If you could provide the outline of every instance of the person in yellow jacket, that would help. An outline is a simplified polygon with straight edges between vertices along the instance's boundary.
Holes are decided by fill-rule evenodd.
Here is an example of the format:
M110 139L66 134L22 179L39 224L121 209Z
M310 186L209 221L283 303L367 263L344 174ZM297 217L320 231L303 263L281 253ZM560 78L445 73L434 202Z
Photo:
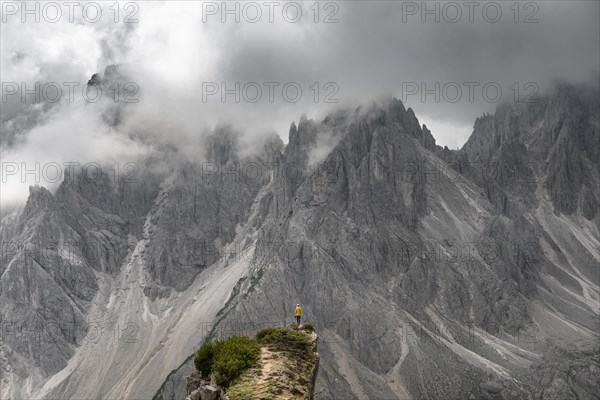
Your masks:
M298 325L300 324L300 320L302 315L302 309L300 305L301 304L297 304L296 308L295 309L295 313L296 321Z

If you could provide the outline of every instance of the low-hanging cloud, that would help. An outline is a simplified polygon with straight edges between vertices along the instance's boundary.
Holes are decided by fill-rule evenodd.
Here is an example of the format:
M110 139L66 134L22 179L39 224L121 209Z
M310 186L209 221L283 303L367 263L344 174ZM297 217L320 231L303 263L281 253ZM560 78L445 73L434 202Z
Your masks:
M533 90L545 91L556 81L599 83L599 2L520 2L517 15L508 2L499 2L503 15L496 23L482 13L485 1L475 8L471 22L463 2L455 3L464 15L456 22L448 21L456 16L444 3L348 1L318 3L318 15L313 2L283 2L274 8L272 23L265 2L255 2L263 14L258 22L249 21L255 14L243 15L244 3L226 2L229 10L239 9L239 23L234 14L223 13L223 2L136 2L138 23L115 23L109 12L97 23L90 23L79 17L73 22L64 19L56 23L22 23L19 16L8 16L1 26L2 45L1 64L4 97L5 82L25 83L31 89L35 82L78 82L83 88L91 75L111 65L121 65L124 77L138 86L137 103L122 106L119 126L109 126L101 116L110 108L110 101L91 105L79 96L73 101L42 107L29 97L24 103L19 96L9 96L2 104L2 162L51 162L80 161L108 162L141 158L164 146L174 146L189 158L200 157L203 134L222 121L231 124L250 139L275 130L286 142L289 125L303 113L318 120L335 108L357 106L387 93L405 100L421 121L426 123L440 144L455 148L466 142L475 117L493 110L498 104L483 98L482 87L487 83L496 83L503 91L503 99L511 100L517 89L521 97L532 90L524 86L534 82ZM0 200L3 206L24 200L29 182L21 179L3 183ZM281 12L288 3L301 6L302 18L292 23L293 7L286 16ZM473 99L469 99L468 83L478 82ZM456 86L463 89L460 99L454 102ZM538 22L526 23L525 18L532 15ZM423 14L423 6L435 12ZM299 87L303 96L296 96Z

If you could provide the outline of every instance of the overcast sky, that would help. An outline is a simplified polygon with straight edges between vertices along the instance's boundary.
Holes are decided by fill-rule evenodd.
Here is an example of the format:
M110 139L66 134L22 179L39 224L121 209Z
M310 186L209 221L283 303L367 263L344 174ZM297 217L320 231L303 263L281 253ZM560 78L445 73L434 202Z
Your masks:
M202 130L225 120L252 136L276 131L286 143L289 125L303 113L313 118L322 118L334 107L353 107L383 95L394 95L413 108L420 121L428 126L439 144L459 148L470 135L475 118L485 112L493 112L498 87L506 100L518 95L519 100L536 91L545 92L555 80L598 84L600 1L521 2L516 8L513 2L436 3L379 1L307 2L240 3L226 2L232 13L224 13L222 2L173 1L120 3L118 16L111 2L95 2L85 10L75 6L73 23L69 19L69 9L63 6L58 22L55 8L40 9L40 22L21 10L21 2L3 2L1 31L2 127L2 162L105 162L137 159L153 152L157 143L169 142L186 148ZM105 100L91 105L81 95L81 90L91 75L117 63L140 90L134 95L140 102L128 106L127 121L117 130L108 127L99 114L110 105ZM64 89L60 103L53 105L46 101L34 105L31 94L24 103L9 82L32 89L35 82L56 82ZM25 199L29 182L6 178L0 194L3 206ZM72 103L68 103L66 82L80 82ZM234 91L239 82L239 103L231 93L221 100L222 84ZM101 5L102 15L94 23L96 3ZM258 98L257 85L263 91ZM423 89L430 90L423 99Z

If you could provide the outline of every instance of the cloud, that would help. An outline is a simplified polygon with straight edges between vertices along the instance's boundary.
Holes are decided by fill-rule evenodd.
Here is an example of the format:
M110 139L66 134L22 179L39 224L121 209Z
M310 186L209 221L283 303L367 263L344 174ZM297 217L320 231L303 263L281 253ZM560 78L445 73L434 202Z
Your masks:
M412 2L368 1L320 2L317 16L314 2L282 2L270 11L265 2L257 2L260 21L253 23L256 7L228 1L226 8L239 10L239 23L235 14L224 12L222 2L136 2L138 23L123 24L126 2L120 3L119 23L115 23L109 3L103 3L103 19L91 24L79 15L73 23L64 18L58 23L21 23L19 15L10 17L0 26L3 43L0 61L3 82L25 83L29 89L36 82L79 82L83 87L93 72L102 72L107 65L122 64L125 76L139 86L138 103L124 107L120 126L110 128L97 114L106 110L107 105L90 106L79 98L74 103L40 106L29 98L24 102L16 95L2 103L2 160L69 160L74 157L96 161L134 158L167 144L178 147L190 158L200 152L201 136L221 121L229 123L252 138L276 130L286 142L289 125L303 113L318 120L334 109L358 106L388 93L402 99L431 130L439 143L455 149L468 139L474 119L485 112L492 112L498 104L485 98L484 85L492 92L499 86L505 99L547 89L556 79L573 82L598 81L600 53L598 48L600 3L596 2L521 2L516 16L513 2L496 2L503 14L498 22L490 22L494 9L482 2L474 9L472 22L462 2L456 2L463 16L455 23L448 21L456 16L446 2ZM23 190L3 185L2 204L18 199ZM435 14L422 14L424 7L439 8L437 24ZM291 22L299 5L303 13L298 22ZM524 23L527 17L538 19L537 23ZM463 90L456 102L456 88ZM339 22L324 23L326 17Z
M68 170L89 170L89 176L95 176L100 170L110 175L121 174L130 165L139 165L141 160L150 154L152 149L121 134L102 121L102 113L98 107L89 107L84 104L74 104L53 112L44 123L33 127L18 144L8 151L2 151L2 188L0 200L4 209L21 203L28 196L28 186L38 184L53 189L61 182Z

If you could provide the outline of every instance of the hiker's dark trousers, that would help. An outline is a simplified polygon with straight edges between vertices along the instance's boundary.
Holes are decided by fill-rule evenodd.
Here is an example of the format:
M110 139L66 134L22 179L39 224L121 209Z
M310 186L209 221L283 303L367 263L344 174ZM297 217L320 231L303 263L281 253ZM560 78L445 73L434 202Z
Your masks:
M298 324L300 324L300 321L301 317L300 316L296 316L297 325Z

